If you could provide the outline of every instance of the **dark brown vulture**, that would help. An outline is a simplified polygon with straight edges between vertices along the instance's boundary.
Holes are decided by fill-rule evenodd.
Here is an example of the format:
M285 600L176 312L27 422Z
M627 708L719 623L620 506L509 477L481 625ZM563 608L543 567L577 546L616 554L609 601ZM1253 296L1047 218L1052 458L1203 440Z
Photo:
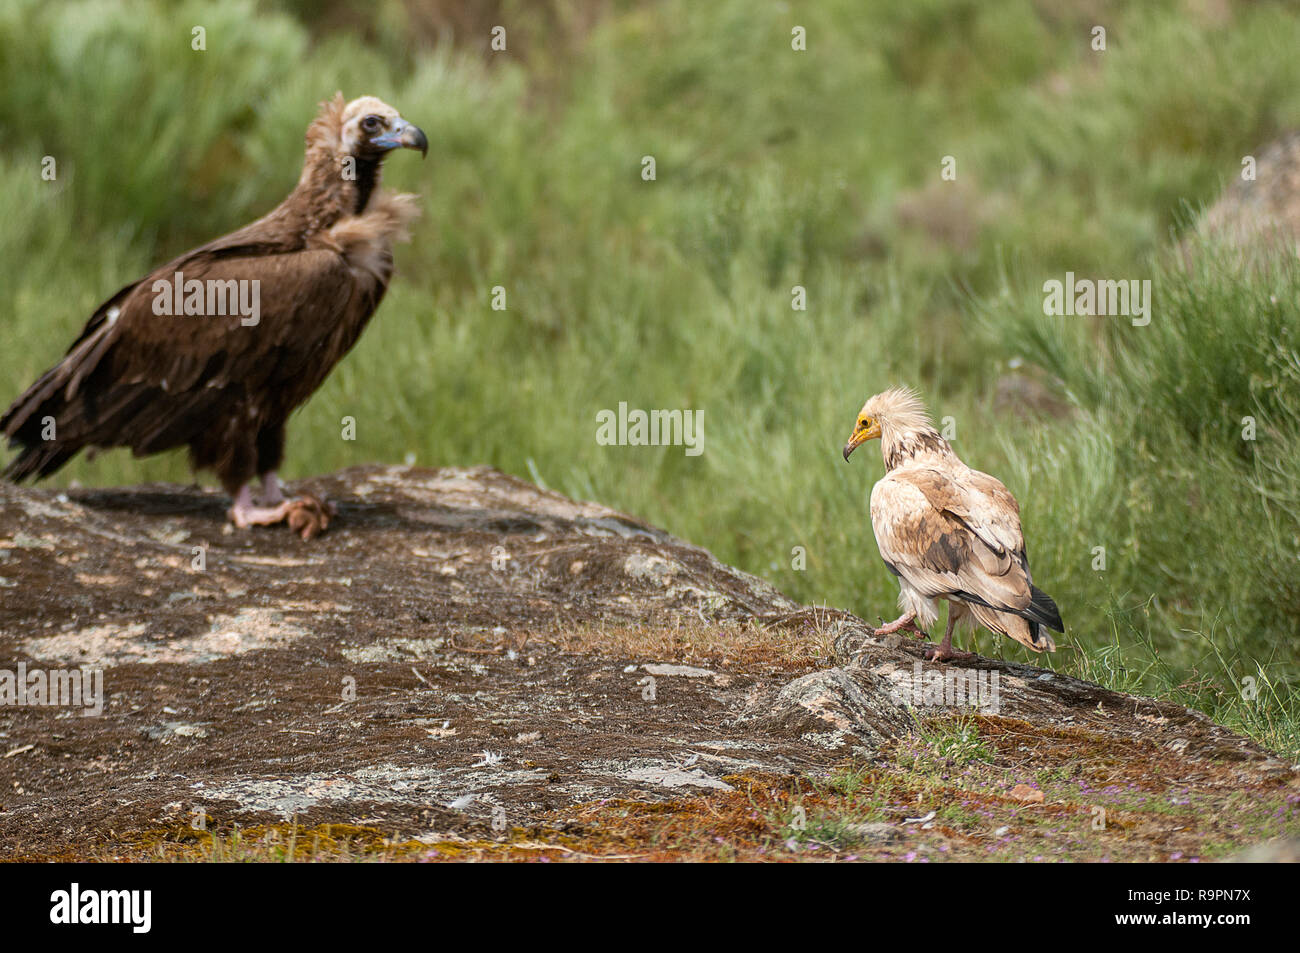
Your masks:
M305 164L296 188L276 209L253 223L172 260L101 304L60 362L40 377L0 418L0 429L20 451L3 472L12 480L47 477L83 448L129 447L137 457L188 445L193 467L213 469L234 501L228 516L240 528L286 521L306 538L323 529L333 509L311 496L286 501L275 473L283 457L287 416L311 395L359 337L383 297L393 269L392 247L418 212L415 196L379 192L380 166L387 152L401 146L427 152L426 135L381 100L366 96L345 104L341 93L323 105L307 131ZM260 500L254 501L252 480L261 478Z

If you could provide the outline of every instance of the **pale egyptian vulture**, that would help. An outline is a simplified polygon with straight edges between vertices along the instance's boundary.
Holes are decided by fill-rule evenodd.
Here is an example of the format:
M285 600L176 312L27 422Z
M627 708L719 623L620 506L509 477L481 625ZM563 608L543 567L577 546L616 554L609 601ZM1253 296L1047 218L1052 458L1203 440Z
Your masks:
M239 528L285 521L306 539L325 528L333 509L310 495L286 501L276 474L284 455L286 418L318 388L338 361L352 348L382 300L393 270L392 248L418 210L415 196L390 194L379 189L381 163L398 147L428 152L426 135L387 104L369 95L346 103L341 93L323 105L306 132L305 160L297 186L278 207L249 225L176 257L102 302L64 356L19 397L0 419L0 430L19 451L3 470L11 480L49 476L81 450L128 446L136 457L187 446L194 468L213 468L233 502L228 516ZM237 312L231 306L234 293L258 303L256 314ZM185 286L183 314L169 307ZM253 478L260 478L260 500L253 499Z
M937 620L939 599L948 600L949 610L944 640L929 656L937 660L972 656L952 650L953 628L959 621L973 630L977 624L1013 639L1036 652L1056 650L1048 629L1064 631L1056 602L1032 583L1020 521L1018 503L1000 480L964 465L933 425L920 399L910 390L895 388L871 397L861 409L843 453L846 462L853 450L867 440L880 438L886 474L871 490L870 515L880 554L899 581L901 618L877 631L892 632L907 628L925 631Z

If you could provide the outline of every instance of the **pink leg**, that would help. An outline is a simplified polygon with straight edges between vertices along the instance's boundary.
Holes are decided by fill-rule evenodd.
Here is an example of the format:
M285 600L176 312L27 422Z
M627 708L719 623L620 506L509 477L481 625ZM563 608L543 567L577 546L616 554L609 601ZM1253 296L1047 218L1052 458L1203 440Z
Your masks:
M916 616L914 612L907 612L898 619L873 630L876 635L891 634L903 630L907 630L919 633L924 634L915 624L915 620Z
M307 494L291 499L286 499L280 493L280 502L272 506L260 506L253 502L251 486L246 484L238 492L228 515L236 527L243 529L257 525L272 525L287 521L290 529L306 540L322 533L337 514L336 506L326 500Z
M265 506L275 506L284 502L285 498L277 475L274 471L270 471L262 476L262 484L260 496L260 502Z
M936 647L927 652L927 660L936 661L957 660L961 661L972 660L978 657L973 653L956 650L952 648L952 639L954 627L958 614L950 603L945 635L941 643Z

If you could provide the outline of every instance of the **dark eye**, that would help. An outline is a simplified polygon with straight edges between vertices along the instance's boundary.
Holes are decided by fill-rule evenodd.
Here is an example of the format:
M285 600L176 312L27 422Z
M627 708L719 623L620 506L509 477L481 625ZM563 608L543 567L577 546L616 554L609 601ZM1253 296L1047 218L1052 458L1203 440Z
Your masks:
M381 121L379 117L372 115L366 117L361 124L362 128L369 133L376 132L381 126Z

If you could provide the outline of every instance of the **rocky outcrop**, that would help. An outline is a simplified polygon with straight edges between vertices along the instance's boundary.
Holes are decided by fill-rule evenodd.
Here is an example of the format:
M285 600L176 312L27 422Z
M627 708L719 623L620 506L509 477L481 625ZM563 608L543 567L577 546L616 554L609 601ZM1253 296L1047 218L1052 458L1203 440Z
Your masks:
M219 829L280 822L370 825L395 838L429 839L552 823L578 805L613 799L650 803L732 791L742 778L805 777L852 758L870 764L946 705L1078 747L1102 742L1139 759L1157 754L1194 779L1210 765L1251 782L1287 776L1291 769L1258 747L1180 706L1117 693L1043 669L986 658L960 670L925 662L920 644L901 636L882 637L849 613L800 607L763 581L720 563L707 552L606 506L576 502L490 469L362 467L296 485L335 502L339 514L325 535L305 543L282 528L236 531L226 523L224 497L198 488L161 485L67 492L0 486L0 671L101 673L102 712L39 704L0 706L0 852L7 856L79 856L186 826Z

